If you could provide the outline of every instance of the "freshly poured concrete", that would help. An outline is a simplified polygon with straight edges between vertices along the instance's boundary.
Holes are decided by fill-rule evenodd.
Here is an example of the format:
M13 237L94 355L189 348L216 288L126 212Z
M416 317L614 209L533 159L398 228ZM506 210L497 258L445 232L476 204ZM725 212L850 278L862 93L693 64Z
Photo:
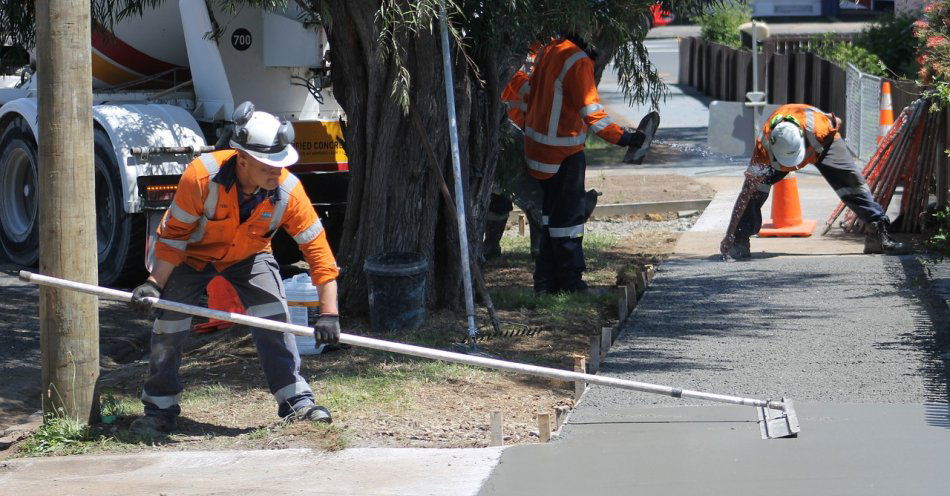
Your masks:
M950 489L950 417L947 407L946 307L916 259L878 256L778 256L731 263L680 259L664 265L602 365L600 374L665 385L766 399L795 398L802 431L798 439L760 440L754 408L700 402L593 386L571 416L559 442L508 449L480 494L664 494L863 494L946 494Z
M797 439L760 440L751 408L724 406L703 407L619 408L614 410L620 420L603 423L572 424L570 434L562 441L546 445L513 447L505 452L492 478L483 487L480 495L700 495L946 495L950 486L950 422L946 405L804 403L798 406L803 431Z

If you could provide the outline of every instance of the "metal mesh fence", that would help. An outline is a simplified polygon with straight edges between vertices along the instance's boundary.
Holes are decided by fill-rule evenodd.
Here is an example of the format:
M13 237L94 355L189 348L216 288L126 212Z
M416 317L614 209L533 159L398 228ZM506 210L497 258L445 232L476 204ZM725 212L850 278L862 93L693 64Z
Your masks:
M869 160L877 148L877 137L879 130L880 102L882 78L861 72L853 64L848 64L846 75L846 84L847 88L845 126L846 141L850 149L860 160L865 161Z

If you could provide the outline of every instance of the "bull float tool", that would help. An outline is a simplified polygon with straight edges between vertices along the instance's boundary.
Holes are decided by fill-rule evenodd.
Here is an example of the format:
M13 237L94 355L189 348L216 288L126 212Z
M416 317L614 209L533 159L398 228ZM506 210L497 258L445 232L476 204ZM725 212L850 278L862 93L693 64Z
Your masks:
M755 407L757 413L760 432L763 439L796 437L800 430L797 415L791 400L784 397L781 401L756 399L698 391L538 366L399 343L345 333L341 333L339 341L350 345L406 355L520 373L569 382L583 381L591 384L662 395L678 398L688 398ZM198 316L223 320L267 330L309 337L313 337L313 329L309 327L174 302L156 298L143 298L153 307ZM19 278L26 282L80 292L115 301L131 302L132 293L62 279L20 270ZM769 410L781 412L772 415Z

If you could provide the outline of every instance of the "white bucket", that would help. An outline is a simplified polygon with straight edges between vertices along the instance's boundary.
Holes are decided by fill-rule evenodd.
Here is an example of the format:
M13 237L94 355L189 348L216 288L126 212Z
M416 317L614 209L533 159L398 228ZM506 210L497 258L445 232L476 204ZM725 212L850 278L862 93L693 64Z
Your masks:
M320 309L319 294L308 273L302 273L283 281L285 288L291 324L313 327L320 315ZM321 353L326 344L317 345L313 337L294 335L299 355L312 355Z

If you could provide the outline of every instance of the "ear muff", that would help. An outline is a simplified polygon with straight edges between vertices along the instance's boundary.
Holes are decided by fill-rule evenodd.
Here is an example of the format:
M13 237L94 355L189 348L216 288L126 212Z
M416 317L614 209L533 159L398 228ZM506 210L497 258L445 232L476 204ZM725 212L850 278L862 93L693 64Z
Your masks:
M255 110L253 103L249 101L245 101L236 108L232 114L232 119L234 123L235 130L232 139L243 146L247 144L248 132L244 127L249 121Z
M294 129L292 125L289 121L282 121L280 126L277 132L276 140L279 145L285 146L293 143L295 138L295 133Z
M238 127L234 133L232 139L236 142L243 146L247 145L248 132L246 128L242 127Z
M253 103L249 101L245 101L236 108L232 114L232 121L239 126L244 126L249 120L255 110Z

